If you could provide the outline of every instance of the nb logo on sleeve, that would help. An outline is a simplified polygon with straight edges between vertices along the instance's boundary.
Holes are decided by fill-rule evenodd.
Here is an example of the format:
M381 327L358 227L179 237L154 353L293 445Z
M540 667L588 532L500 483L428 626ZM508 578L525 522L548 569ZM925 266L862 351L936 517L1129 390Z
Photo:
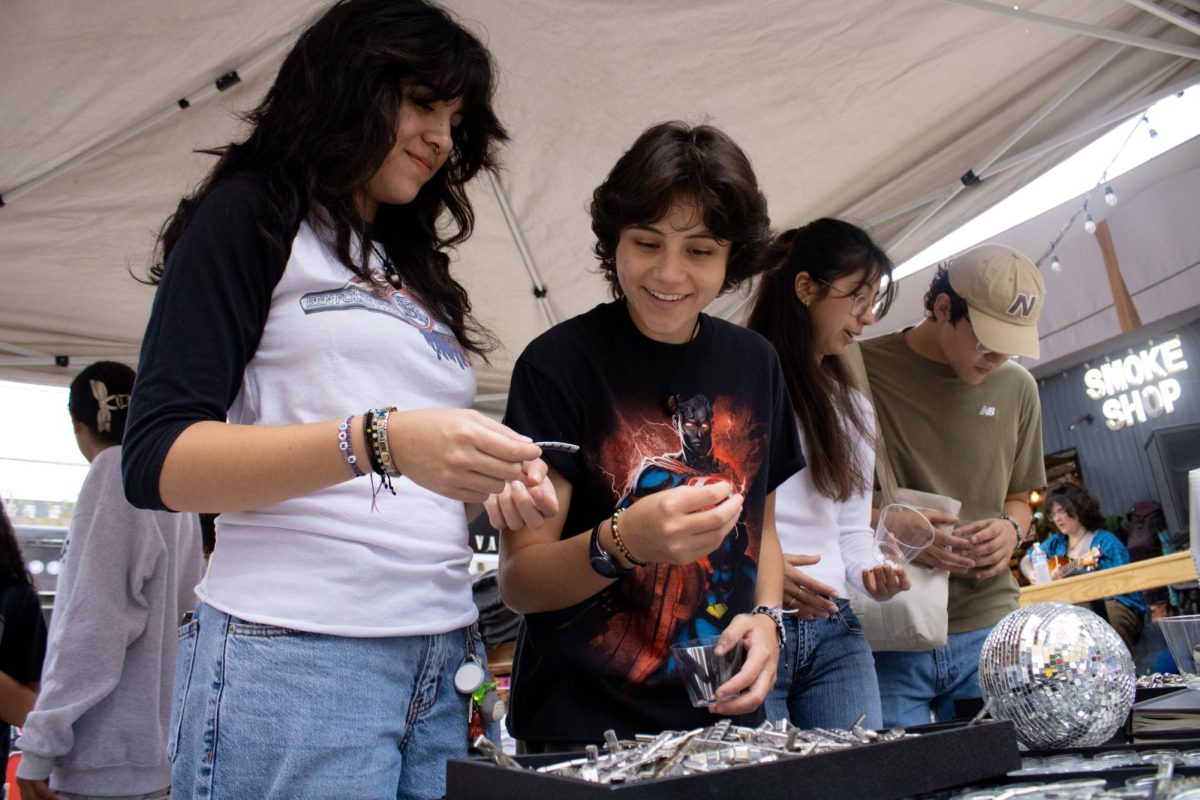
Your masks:
M980 416L990 417L994 417L996 414L996 408L988 405L983 405L980 410L979 413Z

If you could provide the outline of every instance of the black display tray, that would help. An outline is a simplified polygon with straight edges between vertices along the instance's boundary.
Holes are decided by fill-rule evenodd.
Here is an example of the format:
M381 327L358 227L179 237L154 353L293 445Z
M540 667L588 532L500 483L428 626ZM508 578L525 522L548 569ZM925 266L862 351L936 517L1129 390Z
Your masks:
M973 782L968 786L952 787L952 791L939 790L921 795L921 800L943 800L973 789L998 788L1009 785L1050 784L1075 780L1104 779L1108 788L1120 788L1131 778L1154 776L1158 767L1152 763L1114 767L1101 771L1051 772L1029 773ZM1092 757L1098 754L1121 751L1145 752L1162 749L1185 750L1200 749L1200 739L1181 739L1172 743L1106 744L1093 747L1071 747L1060 749L1022 751L1022 758L1044 758L1064 755L1077 754ZM1175 777L1200 777L1200 767L1175 765L1174 772Z
M483 795L491 800L528 800L542 797L557 800L592 800L599 798L626 800L690 800L694 798L750 797L759 800L784 797L790 800L822 800L836 796L890 800L1001 777L1021 766L1014 728L1010 722L1002 721L934 730L915 737L854 747L849 749L693 775L616 785L594 784L566 777L500 768L487 759L454 760L447 763L447 800L476 800ZM534 767L571 759L570 753L518 757L517 762Z

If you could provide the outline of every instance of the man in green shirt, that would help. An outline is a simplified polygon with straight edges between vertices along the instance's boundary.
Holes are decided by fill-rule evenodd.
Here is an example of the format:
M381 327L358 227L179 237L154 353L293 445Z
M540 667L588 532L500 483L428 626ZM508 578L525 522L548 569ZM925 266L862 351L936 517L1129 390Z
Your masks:
M1008 567L1011 553L1031 520L1029 491L1045 485L1040 406L1035 379L1010 356L1039 357L1037 322L1046 295L1039 270L1024 255L1002 245L986 244L971 249L940 265L925 300L926 319L915 327L862 342L862 351L879 423L898 486L953 497L963 502L954 534L938 533L938 541L917 562L950 571L948 644L931 652L875 652L885 727L929 723L932 710L940 720L953 718L954 700L979 697L977 672L980 649L992 626L1018 606L1018 588ZM930 512L934 524L955 518Z

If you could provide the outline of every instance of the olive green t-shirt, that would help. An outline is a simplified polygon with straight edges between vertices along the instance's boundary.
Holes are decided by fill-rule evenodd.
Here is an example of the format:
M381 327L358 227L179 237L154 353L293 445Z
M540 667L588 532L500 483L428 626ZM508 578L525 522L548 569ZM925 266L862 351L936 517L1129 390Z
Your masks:
M1026 369L1009 360L975 386L961 381L950 366L917 355L905 342L902 331L863 341L861 347L879 423L898 486L948 496L962 501L961 522L1001 516L1006 495L1045 486L1040 403L1035 380ZM979 582L972 576L951 576L949 591L949 632L960 633L990 627L1019 606L1019 590L1010 572L1006 569L998 576Z

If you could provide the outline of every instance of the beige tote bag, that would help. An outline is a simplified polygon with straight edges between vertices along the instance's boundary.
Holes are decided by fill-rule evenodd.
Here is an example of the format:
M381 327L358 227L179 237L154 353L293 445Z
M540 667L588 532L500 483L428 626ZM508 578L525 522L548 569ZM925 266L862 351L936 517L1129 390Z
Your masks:
M851 606L862 623L864 633L874 651L924 651L934 649L946 644L948 627L948 572L910 563L905 568L913 587L884 602L879 602L850 585L847 589ZM881 506L897 501L897 483L887 453L881 430L877 422L875 470L881 489ZM865 366L858 342L847 347L840 358L852 385L863 392L874 408L874 402L867 379Z

